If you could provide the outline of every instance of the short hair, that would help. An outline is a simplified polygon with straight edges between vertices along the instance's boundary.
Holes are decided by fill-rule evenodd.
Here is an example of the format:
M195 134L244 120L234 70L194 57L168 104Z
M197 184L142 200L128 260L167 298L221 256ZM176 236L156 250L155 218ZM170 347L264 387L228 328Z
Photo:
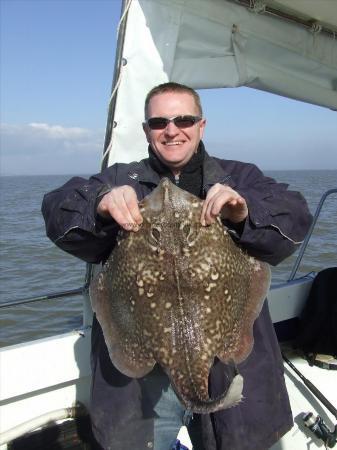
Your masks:
M156 95L165 93L169 92L186 93L190 94L194 99L196 107L201 118L203 114L201 102L199 95L195 90L188 86L174 82L167 82L156 86L151 89L148 93L145 100L145 119L147 118L148 108L151 99Z

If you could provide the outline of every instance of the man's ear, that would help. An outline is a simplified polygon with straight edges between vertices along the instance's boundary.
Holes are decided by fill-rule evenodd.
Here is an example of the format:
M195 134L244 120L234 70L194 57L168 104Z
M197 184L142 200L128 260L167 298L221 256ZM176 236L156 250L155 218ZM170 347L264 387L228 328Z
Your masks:
M150 137L149 132L150 134L149 129L146 123L147 122L143 122L142 124L143 130L146 136L147 142L150 143Z
M202 139L205 129L206 124L206 120L204 117L200 122L199 129L200 139Z

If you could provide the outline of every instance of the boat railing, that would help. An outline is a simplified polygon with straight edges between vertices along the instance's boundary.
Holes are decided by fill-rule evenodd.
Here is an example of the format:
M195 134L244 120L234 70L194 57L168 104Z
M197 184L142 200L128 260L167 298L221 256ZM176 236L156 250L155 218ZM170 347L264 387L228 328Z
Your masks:
M4 308L8 308L21 305L28 304L40 301L44 301L54 299L58 299L82 295L87 296L88 294L90 282L92 276L93 270L93 264L87 264L84 285L78 288L64 291L60 291L52 293L48 293L32 297L29 297L3 303L0 303L0 309Z
M322 209L324 203L328 196L332 194L337 193L337 188L332 188L334 189L327 190L322 196L319 202L315 213L313 217L313 221L302 244L298 255L295 261L289 277L287 281L291 281L294 279L303 257L317 222Z

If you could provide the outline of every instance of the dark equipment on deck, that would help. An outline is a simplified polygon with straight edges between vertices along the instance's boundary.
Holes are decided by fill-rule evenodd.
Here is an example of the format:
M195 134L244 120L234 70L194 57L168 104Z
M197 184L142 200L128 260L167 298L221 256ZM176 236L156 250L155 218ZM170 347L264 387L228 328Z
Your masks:
M308 428L315 434L315 436L322 440L327 447L332 448L336 445L337 441L337 425L335 425L334 431L331 431L323 421L323 419L319 416L315 417L312 413L305 413L302 419L305 425ZM308 389L312 392L315 396L334 416L337 420L337 410L321 392L298 370L284 354L282 354L283 359L300 378Z

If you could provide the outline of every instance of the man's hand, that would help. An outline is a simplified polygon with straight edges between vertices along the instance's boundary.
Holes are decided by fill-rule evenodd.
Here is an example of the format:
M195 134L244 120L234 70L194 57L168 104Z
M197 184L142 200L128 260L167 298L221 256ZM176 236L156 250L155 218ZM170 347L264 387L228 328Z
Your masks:
M113 218L120 226L126 230L138 231L139 227L143 220L139 210L137 196L135 191L131 186L126 185L114 188L108 193L104 195L98 205L97 210L98 215L104 218Z
M223 219L227 219L234 223L239 223L245 220L248 215L248 208L245 199L238 194L238 193L228 186L217 183L209 190L205 199L201 216L201 225L209 225L215 221L217 216L220 214Z

